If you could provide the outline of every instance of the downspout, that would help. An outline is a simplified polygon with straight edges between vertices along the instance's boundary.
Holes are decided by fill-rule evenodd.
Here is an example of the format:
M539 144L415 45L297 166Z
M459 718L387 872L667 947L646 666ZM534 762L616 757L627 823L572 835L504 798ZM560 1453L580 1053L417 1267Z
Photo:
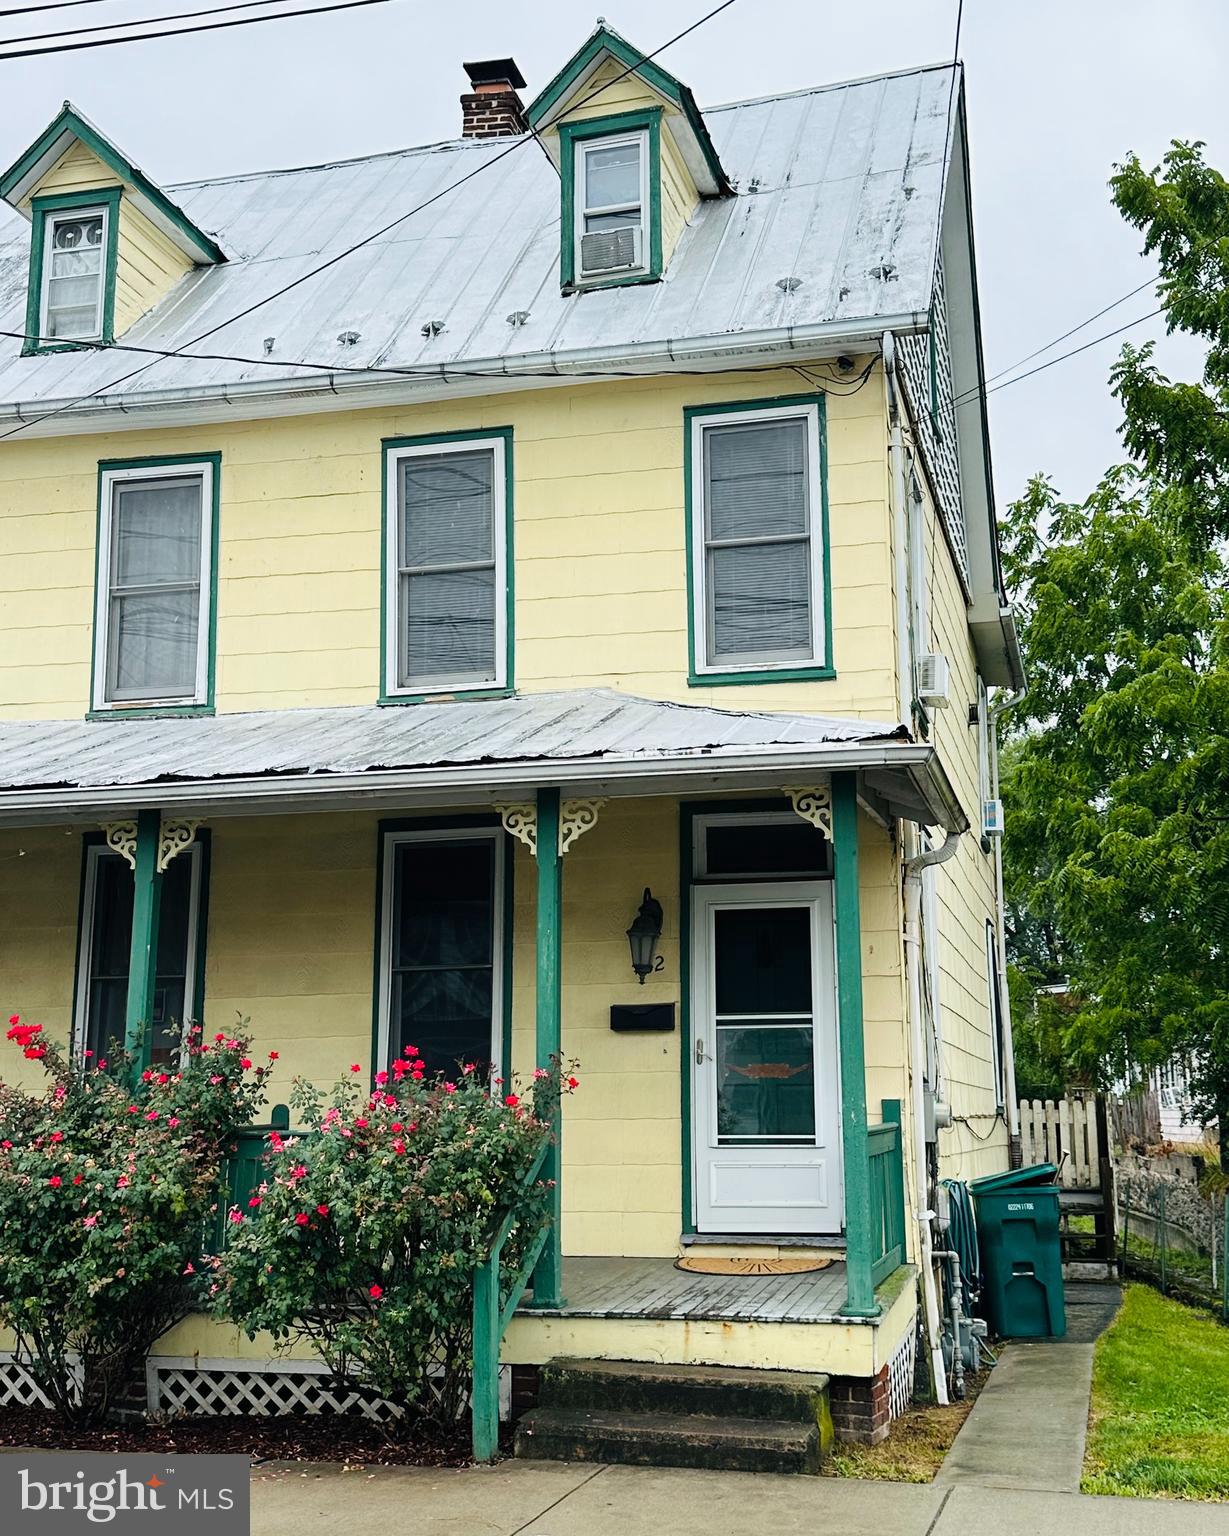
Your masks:
M906 860L904 870L905 922L911 1062L910 1086L915 1148L917 1211L922 1280L927 1333L931 1348L931 1372L939 1405L948 1404L946 1373L942 1353L937 1288L935 1281L932 1226L934 1211L929 1208L922 1062L926 1061L922 1027L921 966L921 922L922 874L925 869L945 862L956 853L961 834L948 831L943 844L935 849L923 851Z
M905 915L904 932L910 1062L909 1071L918 1250L926 1336L930 1346L932 1379L939 1405L948 1404L947 1383L942 1353L937 1288L933 1264L928 1169L926 1150L923 1072L926 1059L922 1023L920 914L922 858L928 865L949 857L946 844L932 855L915 853L917 835L912 823L901 822L902 850L905 857ZM883 333L882 349L889 404L889 478L894 536L899 721L908 725L912 720L913 669L909 600L907 491L904 460L903 415L896 379L897 358L893 333Z
M1014 1141L1019 1138L1019 1110L1015 1076L1014 1049L1007 964L1002 838L994 838L994 854L1000 1006L1004 1027L1003 1045L1005 1070L1009 1137ZM987 726L990 761L990 792L993 799L999 799L999 759L996 727L999 717L1022 702L1028 690L1022 687L1001 700L997 699L989 705Z

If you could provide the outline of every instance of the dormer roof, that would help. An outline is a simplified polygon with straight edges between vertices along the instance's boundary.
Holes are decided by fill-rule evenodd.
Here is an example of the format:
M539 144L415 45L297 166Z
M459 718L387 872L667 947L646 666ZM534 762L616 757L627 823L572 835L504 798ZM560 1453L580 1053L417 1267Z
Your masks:
M0 197L25 218L31 217L31 199L43 178L77 142L86 148L124 187L126 193L150 222L162 232L193 265L213 265L227 260L219 245L117 148L115 144L83 116L71 102L65 101L61 111L51 124L0 178Z
M643 54L611 28L600 24L591 36L529 105L526 116L533 131L539 133L564 117L570 108L583 98L586 85L607 61L612 61L660 99L663 106L674 109L671 127L680 152L702 197L720 196L733 191L702 115L689 88L668 71Z

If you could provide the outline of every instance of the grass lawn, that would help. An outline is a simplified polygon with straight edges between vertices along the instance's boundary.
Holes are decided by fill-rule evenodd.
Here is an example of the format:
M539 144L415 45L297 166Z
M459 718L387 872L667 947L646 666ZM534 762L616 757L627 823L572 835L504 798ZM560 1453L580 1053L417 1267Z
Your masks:
M1122 1310L1096 1346L1091 1417L1082 1489L1094 1493L1229 1501L1229 1328L1142 1285L1127 1286Z
M864 1479L927 1484L933 1480L989 1373L984 1371L978 1375L966 1378L967 1397L964 1401L944 1407L920 1406L909 1408L892 1423L888 1438L877 1446L869 1447L837 1443L823 1469L826 1475Z

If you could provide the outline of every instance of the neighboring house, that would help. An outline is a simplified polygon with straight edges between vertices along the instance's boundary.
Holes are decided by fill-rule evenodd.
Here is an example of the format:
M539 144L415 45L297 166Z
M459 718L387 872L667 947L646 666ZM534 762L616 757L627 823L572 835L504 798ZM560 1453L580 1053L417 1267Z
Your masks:
M1156 1096L1159 1113L1161 1140L1179 1144L1199 1144L1209 1140L1209 1127L1196 1117L1193 1110L1189 1078L1189 1063L1181 1058L1175 1058L1163 1067L1153 1069L1149 1078L1149 1086Z
M962 81L942 66L699 111L687 87L601 27L525 110L512 61L472 67L463 138L337 164L159 187L70 105L0 180L0 567L0 999L85 1051L152 1020L154 1056L173 1052L183 1018L223 1026L242 1013L285 1071L325 1080L416 1043L433 1066L473 1057L524 1073L556 1049L582 1066L562 1127L561 1226L503 1346L514 1366L574 1355L828 1371L840 1431L877 1438L909 1389L931 1180L1005 1169L1014 1090L1002 983L991 700L1023 682L998 556L984 409ZM200 1318L164 1340L166 1360L239 1384L267 1355ZM693 1255L833 1258L821 1274L707 1279L672 1267ZM650 970L634 974L625 935L648 887L665 913Z

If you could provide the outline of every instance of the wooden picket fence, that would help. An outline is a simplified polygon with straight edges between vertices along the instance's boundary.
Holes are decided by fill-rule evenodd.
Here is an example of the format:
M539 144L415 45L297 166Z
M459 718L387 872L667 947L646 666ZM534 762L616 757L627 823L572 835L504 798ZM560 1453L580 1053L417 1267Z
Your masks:
M1050 1162L1059 1167L1059 1185L1065 1190L1100 1190L1102 1183L1102 1159L1109 1154L1099 1133L1096 1099L1090 1094L1087 1098L1075 1096L1058 1100L1023 1100L1019 1101L1021 1156L1023 1165Z

